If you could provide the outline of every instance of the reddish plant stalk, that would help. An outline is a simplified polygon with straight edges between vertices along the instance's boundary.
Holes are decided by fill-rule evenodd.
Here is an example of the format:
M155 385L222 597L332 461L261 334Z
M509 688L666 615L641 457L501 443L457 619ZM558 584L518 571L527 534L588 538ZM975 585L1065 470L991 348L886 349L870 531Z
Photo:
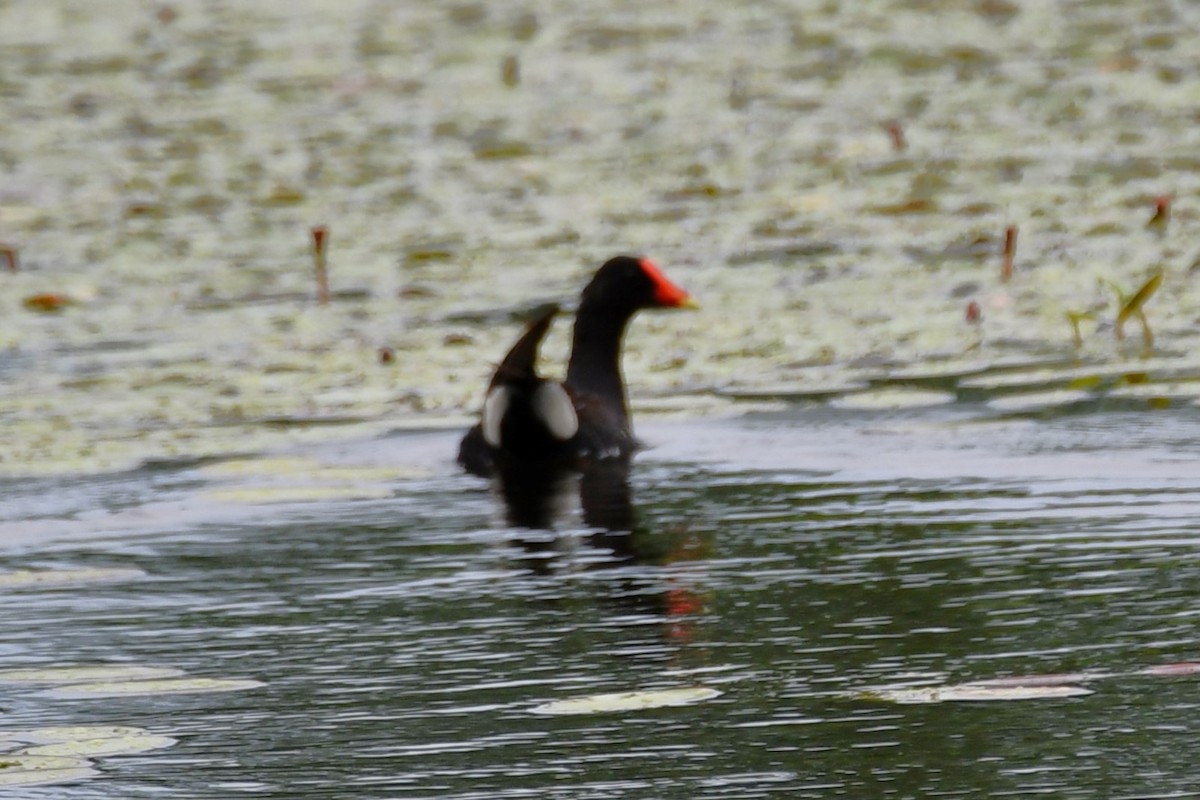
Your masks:
M1014 259L1017 234L1017 226L1011 225L1006 228L1005 235L1005 242L1003 254L1004 259L1002 268L1001 279L1005 281L1011 279L1013 271L1013 263Z
M317 286L318 300L321 305L328 304L330 297L327 272L326 253L328 238L327 227L323 226L313 227L311 232L313 239Z

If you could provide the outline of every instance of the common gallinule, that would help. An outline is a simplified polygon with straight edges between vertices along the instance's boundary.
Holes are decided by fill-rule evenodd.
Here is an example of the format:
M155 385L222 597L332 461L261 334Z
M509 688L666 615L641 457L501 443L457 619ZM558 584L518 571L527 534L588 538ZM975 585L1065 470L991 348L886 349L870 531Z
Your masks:
M461 442L457 462L474 475L489 476L501 465L571 466L581 459L602 459L629 455L636 446L629 419L625 388L620 366L620 352L624 330L635 313L644 308L689 308L697 305L690 295L670 281L651 259L620 255L606 262L583 290L574 325L572 348L564 383L538 377L535 366L538 348L558 310L556 306L535 319L502 361L488 386L480 423L469 430Z

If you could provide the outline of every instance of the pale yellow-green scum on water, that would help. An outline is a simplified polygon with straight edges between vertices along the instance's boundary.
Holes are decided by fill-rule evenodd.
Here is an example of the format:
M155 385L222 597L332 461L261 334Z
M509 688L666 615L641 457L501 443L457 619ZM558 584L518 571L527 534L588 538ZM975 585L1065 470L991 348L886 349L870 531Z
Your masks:
M697 314L643 315L629 336L626 366L635 407L710 414L761 388L855 387L896 370L933 366L955 376L996 361L1113 364L1135 371L1144 346L1112 335L1119 304L1103 280L1132 294L1160 269L1163 285L1143 309L1155 332L1154 354L1168 360L1195 349L1200 298L1192 286L1200 163L1194 117L1200 90L1186 72L1200 46L1200 9L1166 2L1054 3L897 2L732 4L713 2L503 4L266 2L249 4L107 2L11 3L0 7L3 113L0 117L0 241L19 250L21 270L0 278L0 475L110 471L154 459L254 453L301 441L446 422L475 412L488 373L520 326L512 314L547 299L572 300L592 269L615 252L647 253L702 302ZM328 224L331 305L316 305L309 230ZM1004 228L1020 228L1013 280L999 282ZM49 292L73 301L55 314L26 309L22 300ZM1158 195L1175 197L1169 225L1147 229ZM547 343L547 363L562 363L565 325ZM908 148L897 152L884 126L899 122ZM973 300L983 319L964 319Z

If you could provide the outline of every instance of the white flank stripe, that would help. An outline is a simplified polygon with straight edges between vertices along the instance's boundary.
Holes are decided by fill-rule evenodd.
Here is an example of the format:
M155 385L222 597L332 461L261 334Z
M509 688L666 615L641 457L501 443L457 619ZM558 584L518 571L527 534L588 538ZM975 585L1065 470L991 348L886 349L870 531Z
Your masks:
M564 442L574 436L578 429L578 417L570 398L560 383L546 382L537 389L533 398L534 412L544 423L553 437Z
M503 418L509 407L511 391L508 387L498 386L489 392L485 400L481 422L482 432L485 440L492 448L499 448L501 444L501 426Z

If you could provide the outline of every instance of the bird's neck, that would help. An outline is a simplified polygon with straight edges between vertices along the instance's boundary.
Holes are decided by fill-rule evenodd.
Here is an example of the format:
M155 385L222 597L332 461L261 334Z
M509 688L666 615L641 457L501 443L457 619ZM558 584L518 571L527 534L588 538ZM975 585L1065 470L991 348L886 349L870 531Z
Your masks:
M601 313L599 309L592 309L585 303L580 306L573 332L572 349L568 365L566 383L575 390L596 396L620 413L623 420L628 418L626 394L622 376L620 360L623 335L631 315L616 315Z

